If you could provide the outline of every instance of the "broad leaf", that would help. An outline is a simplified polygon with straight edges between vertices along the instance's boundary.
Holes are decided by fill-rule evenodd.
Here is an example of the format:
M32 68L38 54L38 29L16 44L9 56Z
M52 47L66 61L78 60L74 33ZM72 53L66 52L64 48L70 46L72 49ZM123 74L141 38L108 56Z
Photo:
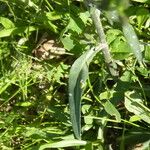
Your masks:
M73 41L70 36L67 36L61 39L61 40L64 46L64 48L70 51L75 45L73 42Z
M128 58L131 52L131 49L129 45L127 45L129 44L123 41L119 38L116 38L116 39L111 45L113 56L114 59L117 59L122 60L127 58L127 56Z
M3 27L7 29L15 27L15 26L12 21L7 18L3 17L0 17L0 22L3 26Z
M68 26L66 28L65 32L68 32L66 31L71 30L79 34L83 33L82 32L82 30L84 26L84 24L80 18L78 18L70 17L70 20Z
M143 8L139 8L136 13L137 17L138 26L139 30L141 27L146 21L149 17L149 11L147 9Z
M110 44L117 38L122 35L122 32L120 30L116 29L109 29L106 34L107 38L108 45L109 44Z
M129 111L133 113L141 119L150 124L150 109L144 105L143 101L140 95L134 91L127 91L125 94L125 106L127 109Z
M81 12L79 16L84 23L85 24L86 24L90 17L90 15L88 11L82 13Z

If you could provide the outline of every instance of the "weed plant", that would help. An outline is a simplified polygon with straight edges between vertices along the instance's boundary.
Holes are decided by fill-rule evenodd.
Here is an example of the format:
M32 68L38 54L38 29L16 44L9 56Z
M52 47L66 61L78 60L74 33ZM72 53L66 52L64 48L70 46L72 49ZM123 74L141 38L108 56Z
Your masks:
M57 0L0 0L0 150L31 150L56 149L76 149L95 150L100 149L119 150L135 150L138 148L142 150L150 150L150 93L150 29L149 0L113 0L109 1Z

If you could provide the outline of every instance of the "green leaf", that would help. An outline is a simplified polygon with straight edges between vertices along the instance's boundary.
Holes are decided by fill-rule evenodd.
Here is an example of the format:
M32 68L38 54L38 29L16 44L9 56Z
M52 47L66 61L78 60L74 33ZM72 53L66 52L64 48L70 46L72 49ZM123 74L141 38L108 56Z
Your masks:
M127 22L124 20L123 22L123 26L122 26L124 34L126 38L126 39L130 46L132 51L136 57L140 65L141 63L142 65L142 52L140 47L140 43L139 42L136 34L132 26L133 25L131 25Z
M28 107L32 105L32 103L30 102L19 102L15 105L17 106Z
M44 12L40 14L34 19L36 19L36 23L37 22L44 25L45 27L56 33L58 32L58 28L54 22L53 24L53 21L58 20L62 17L61 16L58 12L58 14L54 11L52 12L48 12L46 13Z
M131 116L129 121L132 122L133 122L141 120L141 118L135 115L133 116Z
M24 132L24 135L27 137L35 136L36 135L42 138L46 138L46 132L44 132L38 128L32 127L26 127L26 132Z
M110 101L108 101L104 104L104 108L107 113L112 116L116 116L115 117L118 122L121 122L121 117L119 112L118 111Z
M14 76L15 71L14 71L10 74L9 75L9 80L8 78L4 78L3 80L3 77L0 81L0 94L2 94L5 90L6 92L6 90L9 86L15 82L16 78L15 74Z
M90 111L91 105L85 105L87 104L83 105L82 106L82 114L87 115L85 114L90 114ZM84 117L84 123L89 126L92 126L93 120L93 118Z
M131 52L132 52L130 46L129 47L128 43L121 41L118 37L111 45L112 48L113 58L116 59L122 60L127 58L127 56L128 58Z
M10 20L9 19L4 17L0 17L0 23L5 27L3 28L7 29L15 27L14 23Z
M84 23L85 24L86 24L90 17L90 15L88 11L85 12L81 13L80 12L79 16Z
M148 2L150 0L131 0L134 1L142 3Z
M143 8L139 8L136 13L138 26L139 30L141 27L146 21L149 17L149 11L147 9Z
M44 15L46 16L48 20L54 20L52 21L57 20L58 20L62 18L62 15L61 14L54 11L55 12L48 12Z
M46 26L48 28L52 31L56 33L58 33L58 29L56 25L53 24L50 20L46 19L44 22L44 23Z
M144 105L143 101L140 95L134 91L127 91L125 94L125 106L127 109L129 111L133 113L141 119L150 124L150 109Z
M74 49L72 48L76 45L74 45L73 41L70 36L65 36L67 37L61 38L61 40L64 46L64 48L70 51L72 49Z
M24 26L20 27L13 27L8 29L4 29L0 31L0 38L9 36L18 34L23 33L28 33L29 31L29 33L33 31L37 30L37 27L31 26Z
M116 29L109 29L106 34L107 38L107 39L108 44L110 44L117 38L121 35L122 35L122 32L120 30Z
M80 139L81 137L81 99L82 95L86 80L88 77L88 66L91 61L96 54L96 53L100 51L100 48L96 50L92 49L89 50L79 57L74 63L71 68L69 76L69 100L70 110L71 120L75 137L75 138Z
M80 72L77 72L78 74L75 73L75 68L77 71L76 65L74 68L74 65L71 69L69 77L69 99L70 107L71 119L74 132L76 138L79 139L80 139L81 129L81 97L83 92L83 88L81 87L82 85L80 84L85 84L85 82L88 76L88 67L85 63L84 65L81 69ZM73 78L74 76L74 80Z
M62 141L49 144L45 144L41 146L40 146L39 150L43 150L49 148L56 148L71 147L78 146L82 146L86 145L87 142L86 141L78 140L72 139L74 140L64 140Z
M149 69L145 67L146 68L142 67L136 67L138 72L143 76L147 78L149 77L150 71Z
M145 59L149 61L150 61L150 46L146 46L145 49Z
M39 10L39 8L35 3L30 0L18 0L23 3L25 4L23 5L28 5L29 7L33 7L34 9Z
M70 17L70 20L68 25L66 29L67 30L65 31L70 30L77 32L79 34L83 33L82 32L82 28L84 27L84 24L80 18L76 18Z

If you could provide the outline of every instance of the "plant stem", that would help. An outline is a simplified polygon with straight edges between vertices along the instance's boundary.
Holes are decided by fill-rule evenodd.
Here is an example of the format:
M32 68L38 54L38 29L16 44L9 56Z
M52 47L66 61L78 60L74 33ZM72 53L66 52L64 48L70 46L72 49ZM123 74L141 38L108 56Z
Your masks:
M105 34L103 28L100 18L100 14L101 14L100 10L93 6L91 6L90 11L91 16L96 29L97 33L99 37L99 43L103 44L104 45L105 45L103 49L102 50L104 57L106 63L110 72L113 77L117 77L118 76L117 67L116 63L113 60L110 53L108 44L107 43Z

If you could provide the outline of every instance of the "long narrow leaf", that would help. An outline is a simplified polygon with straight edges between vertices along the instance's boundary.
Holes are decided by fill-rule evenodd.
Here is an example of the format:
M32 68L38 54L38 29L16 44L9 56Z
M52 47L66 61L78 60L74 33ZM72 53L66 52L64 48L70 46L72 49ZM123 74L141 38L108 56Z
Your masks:
M43 150L49 148L61 148L66 147L81 146L86 145L86 141L77 140L73 139L75 140L64 140L62 141L49 144L45 144L41 146L40 146L39 150Z
M123 31L127 41L129 44L131 48L131 49L133 52L139 63L140 64L142 64L142 52L140 47L140 43L139 42L136 34L132 26L132 24L131 26L128 22L124 22L126 21L124 20L122 28L123 28Z
M88 66L91 61L96 54L98 52L102 49L99 47L100 48L96 50L94 49L90 49L90 50L86 52L77 59L72 66L70 71L69 80L69 100L70 110L71 120L75 137L75 138L80 139L81 137L81 99L84 87L85 82L88 77Z

